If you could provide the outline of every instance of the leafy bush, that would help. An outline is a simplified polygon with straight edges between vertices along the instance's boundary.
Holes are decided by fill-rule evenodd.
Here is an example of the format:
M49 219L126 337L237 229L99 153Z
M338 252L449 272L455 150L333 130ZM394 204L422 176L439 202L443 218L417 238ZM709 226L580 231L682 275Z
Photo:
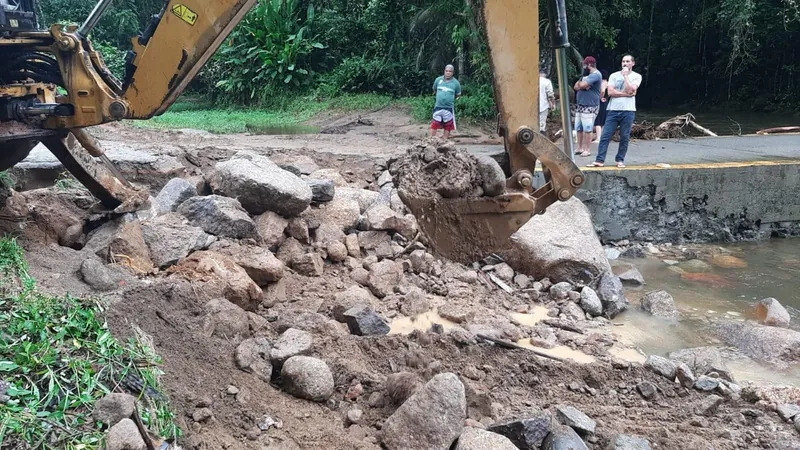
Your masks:
M311 68L311 55L314 50L324 48L313 33L314 11L313 5L309 5L303 14L300 0L262 0L248 14L232 35L227 46L222 47L220 53L223 69L222 78L216 85L231 97L246 100L263 100L276 87L300 88L309 86L313 79L313 72Z
M426 72L417 70L412 67L396 63L391 63L386 60L361 56L347 58L333 70L323 77L320 84L320 92L324 95L333 95L343 92L347 93L368 92L400 96L417 95L427 91L433 79Z
M92 43L94 49L102 55L102 58L108 68L118 79L122 79L124 77L125 69L125 56L124 52L112 44L100 41Z

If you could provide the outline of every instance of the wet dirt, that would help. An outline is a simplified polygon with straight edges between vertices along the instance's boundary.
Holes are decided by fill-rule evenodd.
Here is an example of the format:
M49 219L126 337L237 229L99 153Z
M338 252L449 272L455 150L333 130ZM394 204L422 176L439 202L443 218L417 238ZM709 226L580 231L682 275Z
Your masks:
M694 407L708 395L683 388L635 364L621 362L628 351L618 345L606 320L585 321L586 335L547 327L541 323L564 305L543 294L537 301L520 289L507 294L483 273L465 277L472 268L439 259L425 276L406 270L401 290L373 303L374 310L392 324L391 335L374 337L353 336L332 315L336 295L357 284L353 277L363 260L350 264L325 262L323 276L306 277L288 269L278 288L264 289L268 298L252 313L241 316L210 312L209 303L216 299L203 283L161 273L127 279L116 291L106 295L112 302L107 318L115 336L125 340L137 326L150 336L163 360L161 380L185 434L180 443L187 449L378 449L381 426L397 407L386 399L385 384L387 376L407 370L426 382L437 373L454 372L466 387L469 418L487 424L541 410L553 412L556 404L574 405L597 422L597 434L588 441L591 449L605 449L614 433L645 435L654 448L677 449L781 448L798 436L770 410L771 402L752 403L739 399L726 400L715 414L707 417L694 414ZM266 155L308 155L322 168L336 168L352 187L375 186L375 174L383 170L383 152L396 157L404 137L379 138L351 134L367 125L359 125L341 135L280 137L272 136L209 136L194 132L165 132L134 130L121 126L103 127L104 140L136 142L144 148L160 142L155 150L197 162L187 165L197 175L223 155L239 149L256 149ZM272 343L290 326L310 332L314 342L309 355L325 360L334 375L335 389L332 399L322 404L299 399L282 391L279 377L268 382L235 367L234 352L243 338L263 335ZM31 273L46 292L100 295L82 281L79 265L88 257L87 252L39 241L34 237L24 242ZM525 349L507 349L474 338L479 333L519 343L543 330L556 336L555 355L586 359L587 364L551 361ZM422 289L430 312L408 317L400 312L408 287ZM209 405L214 418L196 423L191 416L202 405ZM656 387L655 397L646 401L635 387L645 381ZM465 311L458 323L441 319L446 307ZM355 407L364 412L359 424L349 424L346 414ZM349 154L352 143L366 147ZM442 324L443 335L430 330Z

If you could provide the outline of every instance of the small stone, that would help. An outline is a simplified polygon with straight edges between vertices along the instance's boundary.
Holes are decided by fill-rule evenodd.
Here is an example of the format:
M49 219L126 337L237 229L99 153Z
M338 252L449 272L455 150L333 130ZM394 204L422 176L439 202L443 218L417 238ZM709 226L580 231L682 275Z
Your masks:
M347 413L347 420L348 424L360 424L363 419L363 410L356 408L352 408Z
M494 270L496 275L502 280L507 281L511 281L514 277L514 271L507 263L502 263L495 266Z
M665 291L661 290L657 291L649 292L641 299L641 305L642 309L648 312L653 316L665 319L676 319L678 314L673 297Z
M554 285L550 288L549 292L552 297L556 299L566 299L568 296L568 294L573 288L572 284L565 282L561 282Z
M106 437L106 446L107 450L145 450L146 446L136 425L131 419L125 418L114 425L110 428Z
M256 441L262 433L262 432L258 427L254 427L249 430L246 435L247 439L251 441Z
M332 201L335 196L335 188L333 180L307 179L306 182L311 189L312 193L312 203L323 203Z
M692 388L696 380L694 375L692 371L687 364L680 362L676 367L676 374L679 381L683 387L688 388Z
M227 394L230 395L235 395L239 393L240 392L238 388L236 386L230 385L229 385L226 391Z
M443 318L456 323L465 323L471 321L475 315L475 311L453 303L449 303L442 306L438 309L439 315Z
M205 422L213 417L213 411L209 408L198 408L193 412L192 417L195 422Z
M712 378L704 375L701 376L695 381L694 388L701 391L710 392L716 390L719 385L719 379Z
M618 275L623 284L629 286L641 286L645 284L645 280L639 270L634 267L630 267L629 269L623 272Z
M620 257L621 253L618 249L614 248L606 248L604 249L606 257L609 261L617 260Z
M580 437L571 427L565 426L558 426L547 436L541 448L543 450L588 450L588 448Z
M348 255L354 258L361 258L361 252L358 235L356 234L348 234L345 238L345 244L347 249Z
M571 427L580 433L586 435L595 433L596 422L587 416L575 407L563 405L560 405L556 407L557 416L560 422Z
M369 271L363 268L364 267L360 267L353 270L350 274L351 279L355 282L362 286L367 287L369 283Z
M356 306L346 311L344 314L345 319L351 334L361 336L384 335L388 334L390 330L389 325L373 310L366 306Z
M673 362L666 358L655 355L650 355L645 362L645 367L657 374L662 376L670 381L674 381L676 376L677 368Z
M629 304L628 300L624 297L624 291L621 280L617 276L607 273L602 276L598 285L597 294L601 301L603 306L605 315L609 318L612 319L628 308Z
M328 243L327 250L328 257L331 261L336 262L341 262L345 261L348 256L348 250L346 244L339 241L332 241Z
M610 440L606 450L650 450L652 449L649 442L644 437L633 435L618 434L613 436Z
M637 390L645 399L650 400L654 398L657 392L656 386L649 382L644 381L636 385Z
M306 354L311 351L313 343L313 338L311 334L305 331L293 328L289 328L281 335L271 350L269 354L271 360L274 364L278 365L282 364L291 357Z
M473 284L478 282L478 275L477 271L471 270L467 270L458 275L456 278L460 281L467 283Z
M591 288L587 286L583 288L581 292L580 303L581 308L586 312L593 316L600 316L603 311L603 306L600 299L595 291Z
M790 421L800 414L800 405L796 404L780 404L777 409L778 415L785 421Z
M334 379L329 367L325 362L319 359L306 356L295 356L288 359L284 364L281 371L281 377L284 381L284 389L289 393L297 397L318 402L325 402L332 396L334 389Z
M516 446L521 449L538 449L540 447L551 430L551 421L549 415L542 412L519 420L514 419L493 424L487 427L487 430L507 437Z
M788 328L791 318L791 317L786 309L774 298L767 298L762 300L756 305L755 312L757 319L764 324L767 325Z
M292 268L302 275L313 277L318 277L322 275L324 271L324 263L320 255L316 253L307 253L292 261Z
M696 414L705 416L709 416L713 415L716 411L718 407L724 400L722 397L715 395L710 395L703 399L695 405L695 410Z
M117 393L111 393L96 402L92 415L95 421L99 421L110 427L123 419L131 417L135 409L135 397L127 394Z
M286 231L290 236L296 239L300 242L307 245L310 243L310 235L309 231L308 226L305 220L301 218L293 218L289 220L289 222Z

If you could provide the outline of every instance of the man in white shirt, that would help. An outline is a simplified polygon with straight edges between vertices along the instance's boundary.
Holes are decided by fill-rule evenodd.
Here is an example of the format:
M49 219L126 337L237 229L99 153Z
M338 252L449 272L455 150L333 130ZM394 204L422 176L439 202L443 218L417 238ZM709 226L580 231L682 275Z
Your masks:
M624 159L627 152L631 130L635 116L636 106L635 97L642 80L642 76L632 70L635 64L634 56L626 55L622 58L622 70L614 73L609 77L608 86L608 94L610 98L607 109L607 115L605 125L601 136L596 159L589 167L603 167L610 140L618 127L620 131L620 140L617 154L615 160L618 168L625 168Z
M546 131L546 125L549 112L554 106L554 94L552 82L548 79L546 70L540 68L539 91L539 118L540 132L545 135Z

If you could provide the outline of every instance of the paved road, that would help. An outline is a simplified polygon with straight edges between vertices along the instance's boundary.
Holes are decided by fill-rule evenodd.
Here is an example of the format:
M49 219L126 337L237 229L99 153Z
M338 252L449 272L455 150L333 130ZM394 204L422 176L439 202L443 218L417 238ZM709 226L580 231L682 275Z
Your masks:
M710 137L648 141L634 141L630 143L625 162L627 166L649 166L664 163L672 165L683 164L708 164L738 162L773 161L800 160L800 133L791 135ZM483 154L491 154L502 152L502 146L464 146L472 151ZM575 157L579 166L583 166L595 160L598 144L592 144L592 157ZM613 166L618 143L611 142L605 164Z

